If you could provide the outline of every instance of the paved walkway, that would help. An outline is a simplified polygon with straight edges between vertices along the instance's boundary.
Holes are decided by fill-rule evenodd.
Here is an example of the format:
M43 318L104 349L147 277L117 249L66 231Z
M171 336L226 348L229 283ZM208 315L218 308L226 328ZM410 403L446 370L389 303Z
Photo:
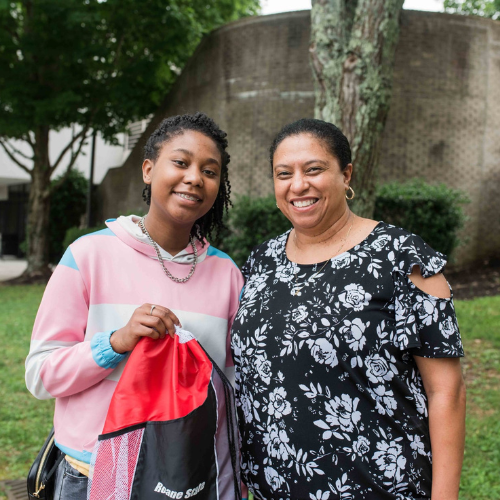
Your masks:
M6 481L0 481L0 494L2 489L5 491L8 500L29 500L28 498L26 480Z
M21 275L26 268L27 264L26 260L16 259L6 257L4 258L0 258L0 282L3 281L15 278Z

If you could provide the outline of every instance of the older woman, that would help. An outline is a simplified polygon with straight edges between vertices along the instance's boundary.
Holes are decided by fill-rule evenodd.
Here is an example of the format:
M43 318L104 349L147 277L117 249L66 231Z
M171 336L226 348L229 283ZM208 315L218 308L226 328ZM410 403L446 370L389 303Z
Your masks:
M232 334L241 425L243 474L248 485L258 499L457 499L464 444L465 390L459 360L463 351L449 287L441 272L446 262L443 255L431 249L419 237L397 227L356 216L346 202L355 196L350 184L353 169L349 143L339 129L324 121L304 119L284 127L271 146L271 161L277 205L294 226L292 230L255 248L244 267L246 282Z

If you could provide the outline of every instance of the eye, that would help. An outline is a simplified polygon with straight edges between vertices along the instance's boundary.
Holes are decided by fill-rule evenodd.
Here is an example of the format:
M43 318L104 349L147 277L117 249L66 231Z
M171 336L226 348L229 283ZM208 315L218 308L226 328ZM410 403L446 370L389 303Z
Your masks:
M177 165L182 167L186 166L186 163L182 160L173 160L172 159L173 163L177 164Z
M285 177L290 175L290 172L286 171L280 171L275 174L277 178L285 178Z
M322 171L323 169L321 167L315 166L311 166L313 167L308 168L306 172L306 173L310 173L314 174Z
M215 171L208 169L204 169L203 172L204 173L209 176L211 177L215 177L218 176L218 173Z

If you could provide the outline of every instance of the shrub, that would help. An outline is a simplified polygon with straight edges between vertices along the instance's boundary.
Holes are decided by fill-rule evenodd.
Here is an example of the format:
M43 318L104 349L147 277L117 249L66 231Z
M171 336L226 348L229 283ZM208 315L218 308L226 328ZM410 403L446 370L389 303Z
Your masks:
M469 203L469 199L462 191L449 188L443 184L433 185L428 184L421 180L417 179L402 183L393 182L378 187L376 196L374 218L403 228L422 237L431 247L449 256L460 243L458 232L463 226L466 219L462 207L464 203Z
M239 266L244 264L252 249L257 245L286 231L292 226L276 206L275 197L271 196L259 198L251 198L247 196L237 197L233 207L229 212L229 230L220 235L215 245L230 255Z
M71 170L66 179L61 184L57 185L61 178L60 176L52 181L51 203L50 212L49 256L52 263L58 262L62 256L66 247L62 244L66 233L69 229L80 224L80 220L86 209L86 198L88 183L82 173L76 170Z

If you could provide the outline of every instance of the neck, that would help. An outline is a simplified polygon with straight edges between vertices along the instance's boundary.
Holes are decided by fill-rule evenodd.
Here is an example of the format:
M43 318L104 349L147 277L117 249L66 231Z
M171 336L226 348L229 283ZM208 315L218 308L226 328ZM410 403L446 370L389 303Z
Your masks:
M144 223L147 230L152 239L162 248L173 256L184 250L189 243L189 239L191 230L191 226L175 226L169 222L164 221L150 210L145 219Z
M319 232L309 231L305 231L299 228L294 228L294 232L293 237L295 245L299 250L313 247L314 246L324 248L338 241L338 237L342 237L345 231L352 222L354 216L347 206L341 216L331 225L327 227L324 231Z

